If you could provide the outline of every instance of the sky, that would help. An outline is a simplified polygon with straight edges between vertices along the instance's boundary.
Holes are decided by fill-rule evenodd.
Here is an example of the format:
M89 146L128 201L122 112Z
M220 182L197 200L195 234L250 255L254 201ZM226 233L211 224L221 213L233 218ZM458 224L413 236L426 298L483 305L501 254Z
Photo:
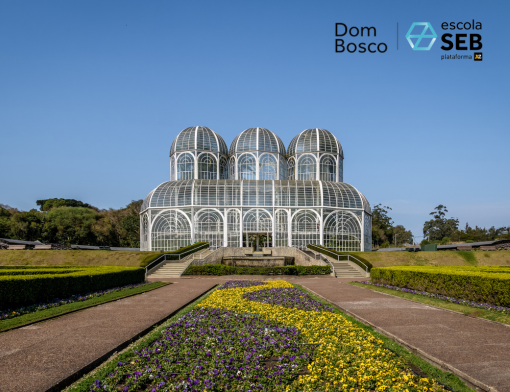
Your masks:
M183 128L200 125L217 131L228 144L247 127L265 127L278 134L287 147L293 137L306 128L326 128L338 138L344 149L344 180L362 192L373 206L380 203L392 208L390 216L419 237L430 212L439 204L447 205L450 215L472 226L510 226L508 164L510 140L508 20L510 2L505 0L486 2L462 0L416 2L404 1L199 1L14 1L0 0L0 202L25 211L36 207L35 200L50 198L74 198L101 208L119 208L144 197L159 184L169 179L169 152L172 141ZM482 22L482 29L466 31L481 34L483 61L459 59L441 60L441 55L473 55L474 51L441 51L443 33L467 33L441 29L442 22ZM335 53L335 23L376 28L376 37L342 37L346 43L386 43L386 53ZM413 22L430 22L438 36L430 51L414 51L404 37Z

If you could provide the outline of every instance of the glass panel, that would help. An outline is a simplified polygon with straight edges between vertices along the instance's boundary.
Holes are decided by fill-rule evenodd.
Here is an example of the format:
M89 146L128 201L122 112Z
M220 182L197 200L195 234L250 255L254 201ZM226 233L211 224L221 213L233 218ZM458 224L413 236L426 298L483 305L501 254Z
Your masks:
M153 251L172 251L191 244L191 227L185 216L180 212L176 210L169 210L163 212L156 217L152 229L152 234L151 238Z
M260 180L276 180L276 171L277 173L276 159L273 155L265 154L260 158L259 170L259 174Z
M206 210L201 210L196 214L195 221L195 240L198 242L207 242L210 244L210 248L214 249L223 246L224 234L223 216L218 211L205 209Z
M336 181L336 162L334 158L332 156L326 155L321 158L320 163L320 179L323 181L328 181L332 182Z
M329 215L326 219L324 227L324 246L340 251L347 252L356 252L361 251L361 226L358 218L352 213L341 211L336 211Z
M184 153L179 156L177 163L177 180L185 180L194 178L194 157L188 153Z
M199 179L217 179L217 165L216 158L210 154L203 154L198 157L199 164L198 162Z
M254 156L250 154L244 154L239 158L238 163L238 172L240 180L256 180L256 160Z
M308 210L302 210L295 214L292 220L292 246L298 247L300 249L306 249L308 244L320 244L320 221L318 215L314 211Z
M304 155L299 158L298 165L298 175L297 180L316 180L316 162L315 158L311 155Z

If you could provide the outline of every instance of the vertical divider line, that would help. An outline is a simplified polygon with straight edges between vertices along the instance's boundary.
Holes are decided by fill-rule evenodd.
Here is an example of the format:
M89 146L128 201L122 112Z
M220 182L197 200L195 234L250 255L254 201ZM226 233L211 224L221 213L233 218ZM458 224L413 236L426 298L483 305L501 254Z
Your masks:
M399 44L398 29L399 31L398 25L398 21L397 23L397 51L398 49Z

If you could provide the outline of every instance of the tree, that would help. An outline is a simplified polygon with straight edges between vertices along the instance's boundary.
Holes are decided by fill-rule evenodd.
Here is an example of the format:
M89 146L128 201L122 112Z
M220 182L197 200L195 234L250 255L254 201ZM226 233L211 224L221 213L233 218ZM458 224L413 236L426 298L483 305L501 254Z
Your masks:
M434 219L429 220L424 223L423 232L429 241L441 241L445 237L452 237L454 233L458 230L459 220L455 218L446 218L446 214L448 211L446 206L440 204L428 215L432 215Z
M74 207L95 208L89 204L73 199L53 198L51 199L37 200L36 205L40 206L40 211L49 211L53 208L64 207Z
M404 229L406 228L402 225L398 225L393 228L394 230L394 242L396 239L396 245L408 244L412 243L413 239L413 236L411 231Z
M389 210L393 210L390 207L379 204L373 208L372 215L372 239L375 244L381 244L387 242L391 243L393 240L393 223L392 219L388 214Z
M46 224L44 229L46 238L48 242L55 242L65 244L96 245L96 239L92 231L92 227L98 218L98 213L92 209L81 207L64 207L62 208L54 208L45 215Z

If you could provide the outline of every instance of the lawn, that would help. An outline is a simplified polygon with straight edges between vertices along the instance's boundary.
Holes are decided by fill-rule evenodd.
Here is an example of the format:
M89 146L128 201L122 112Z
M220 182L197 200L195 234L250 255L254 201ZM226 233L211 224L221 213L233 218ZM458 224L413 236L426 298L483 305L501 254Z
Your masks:
M486 310L471 306L453 303L446 301L415 294L407 293L387 288L366 284L354 282L350 282L350 284L376 291L407 299L425 304L459 312L472 317L477 317L510 325L510 315L490 310Z
M49 265L56 266L60 265L73 266L116 266L139 267L147 257L162 254L158 252L126 251L91 250L0 250L0 265Z
M395 251L378 251L374 252L363 252L349 253L361 260L365 260L371 263L375 267L406 266L481 266L510 265L510 251L437 251L429 252L421 251L417 252Z
M69 391L210 391L353 391L445 391L441 383L457 391L471 391L456 377L435 368L370 328L348 317L332 305L285 281L258 282L254 281L230 281L158 328L150 335L110 360L94 372L70 387Z
M166 285L169 283L157 282L133 288L113 292L103 295L94 297L88 300L75 302L42 310L12 318L7 319L0 321L0 332L34 322L52 317L64 315L64 314L89 307L120 299L125 297L143 293Z

